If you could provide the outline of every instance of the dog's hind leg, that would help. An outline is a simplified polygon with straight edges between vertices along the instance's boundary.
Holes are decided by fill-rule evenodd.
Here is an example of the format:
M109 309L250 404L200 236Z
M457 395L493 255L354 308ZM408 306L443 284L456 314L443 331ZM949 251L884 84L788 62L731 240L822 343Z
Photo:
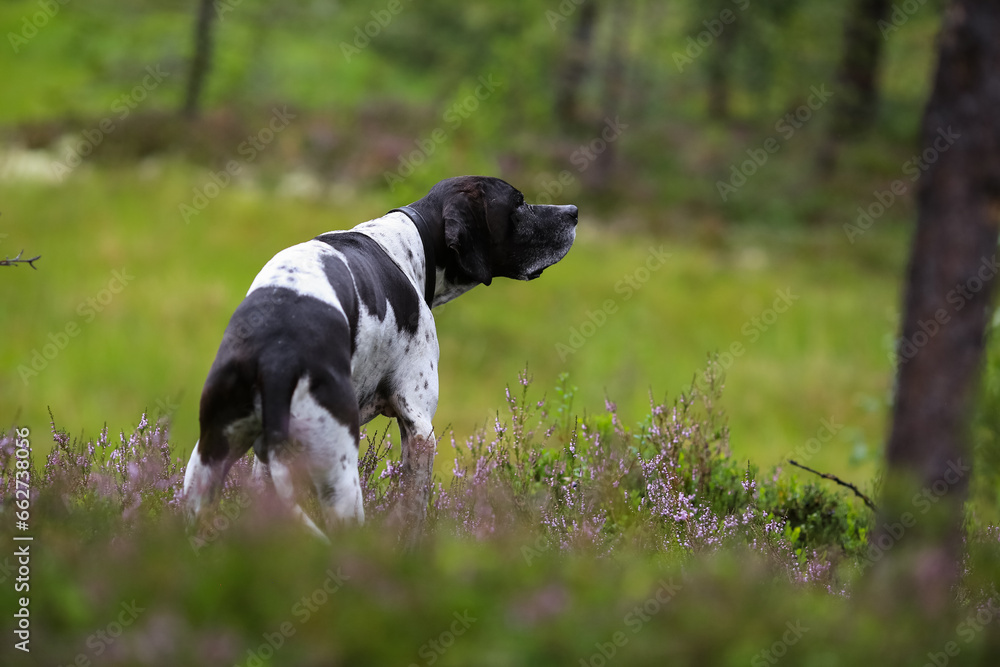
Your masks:
M204 446L200 440L196 443L185 471L183 492L185 507L189 522L193 523L210 507L217 503L226 475L232 466L250 449L253 439L237 431L224 438L228 446L221 456L206 456Z
M222 482L221 462L211 463L204 463L199 440L193 450L185 471L183 490L185 509L189 522L194 522L201 514L206 507L214 501Z
M342 523L364 523L364 510L358 470L359 424L360 415L350 382L346 374L316 373L308 384L300 383L293 397L290 430L291 439L301 445L301 454L324 510L327 527L331 529Z
M311 450L306 454L308 469L320 501L323 506L327 525L331 528L343 523L363 523L365 519L358 467L358 434L332 419L332 423L313 439Z
M296 501L292 470L282 459L281 455L272 455L270 459L268 466L275 491L277 495L291 510L294 516L304 524L308 530L317 536L325 543L329 544L329 540L326 535L315 523Z
M255 489L259 492L264 492L273 488L269 466L262 461L259 457L255 457L252 468L251 481ZM255 441L254 447L258 451L262 445L259 441Z

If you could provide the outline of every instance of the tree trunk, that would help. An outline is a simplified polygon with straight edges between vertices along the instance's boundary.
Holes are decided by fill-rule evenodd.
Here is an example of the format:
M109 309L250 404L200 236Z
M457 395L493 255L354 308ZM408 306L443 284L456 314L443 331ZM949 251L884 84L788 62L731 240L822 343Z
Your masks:
M845 22L842 58L837 75L837 95L834 108L833 131L837 139L855 136L870 126L875 116L878 99L877 79L884 41L878 22L888 19L890 7L889 0L855 0L852 4Z
M889 0L854 0L849 6L845 22L841 61L836 74L836 94L833 99L832 118L827 138L819 153L819 165L823 174L830 175L836 168L838 145L842 141L856 137L871 126L876 115L878 103L878 72L885 39L880 28L889 17L890 9Z
M594 192L604 192L614 188L614 171L620 136L617 131L609 133L609 129L618 128L620 120L625 127L630 123L621 120L620 114L626 94L626 79L625 48L628 32L628 17L624 0L614 0L605 6L610 10L611 34L603 76L602 86L603 90L601 107L602 113L600 121L592 126L592 136L598 137L605 142L603 150L597 154L590 168L583 173L582 179L585 187Z
M991 312L997 264L997 240L1000 221L1000 57L1000 4L994 0L954 0L948 9L940 38L939 62L932 93L923 118L921 162L927 167L918 188L918 223L908 271L893 419L887 451L887 473L877 530L873 532L870 556L878 556L878 583L890 586L887 592L905 604L914 604L929 616L938 616L948 608L960 573L963 507L972 466L966 432L984 353L984 335Z
M199 112L204 84L211 67L212 45L212 35L216 13L213 6L213 0L199 0L198 11L195 24L194 41L194 50L189 69L182 112L185 117L192 118L196 117Z
M708 116L714 120L727 120L730 115L730 71L732 67L731 56L736 44L737 32L740 28L738 20L733 23L725 26L714 42L706 49L708 52L706 65L708 81Z
M573 129L579 128L582 122L579 106L580 90L590 65L590 54L597 17L596 0L589 0L580 6L578 20L560 74L556 89L555 110L557 119L564 128Z

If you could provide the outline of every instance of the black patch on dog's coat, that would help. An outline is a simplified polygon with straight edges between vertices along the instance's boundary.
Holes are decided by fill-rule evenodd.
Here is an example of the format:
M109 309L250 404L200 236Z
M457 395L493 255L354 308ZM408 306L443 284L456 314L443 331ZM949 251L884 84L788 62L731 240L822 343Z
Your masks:
M338 296L347 291L356 292L367 311L384 322L387 312L387 304L392 307L398 329L406 332L412 337L417 331L420 310L419 301L412 285L399 267L376 241L366 235L355 232L323 234L315 238L342 252L347 261L349 268L333 258L324 259L324 267L328 280ZM352 352L354 348L357 324L356 317L350 317L352 334Z
M350 327L344 315L334 306L282 287L266 287L252 291L234 312L208 376L200 403L200 418L202 429L201 453L203 462L224 458L230 450L223 430L232 423L253 413L255 389L260 391L264 436L261 450L254 451L263 461L267 462L267 449L284 441L287 436L291 398L300 377L309 374L311 392L318 402L355 432L359 429L358 408L351 387ZM345 310L357 312L356 299L347 298L343 304Z

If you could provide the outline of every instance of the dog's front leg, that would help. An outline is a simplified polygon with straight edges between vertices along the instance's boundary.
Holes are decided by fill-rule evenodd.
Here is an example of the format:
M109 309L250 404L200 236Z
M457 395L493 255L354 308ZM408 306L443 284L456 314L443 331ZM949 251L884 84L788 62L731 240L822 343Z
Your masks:
M436 451L436 439L429 419L422 419L411 422L400 418L399 423L400 428L402 456L401 477L401 494L394 518L401 531L401 538L405 547L412 548L418 543L423 533L431 491L434 458Z

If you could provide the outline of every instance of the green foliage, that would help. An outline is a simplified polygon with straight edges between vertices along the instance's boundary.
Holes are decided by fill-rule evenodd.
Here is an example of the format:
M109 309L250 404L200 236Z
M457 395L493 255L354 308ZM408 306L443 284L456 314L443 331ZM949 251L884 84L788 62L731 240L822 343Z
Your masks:
M446 135L397 191L402 195L417 195L445 174L500 173L529 193L579 201L594 210L617 212L626 207L716 212L728 221L796 225L806 222L843 222L837 193L814 193L822 177L811 168L824 139L829 109L821 109L741 191L724 203L714 186L770 135L781 118L804 103L813 86L831 85L840 49L844 7L838 3L716 0L711 3L596 3L592 39L583 48L577 121L559 117L556 104L583 15L576 4L454 2L449 0L379 5L319 2L222 4L216 24L214 61L206 92L206 126L179 131L172 116L183 96L193 17L190 4L139 2L124 9L105 1L67 5L4 64L5 77L18 94L0 110L0 122L17 127L13 137L34 147L57 148L59 139L118 118L116 103L143 81L147 67L159 66L170 75L133 106L141 133L112 132L106 139L133 157L146 157L149 150L182 152L200 163L223 164L274 104L288 104L301 115L297 148L283 150L284 169L305 167L355 187L385 191L387 174L438 128ZM930 72L938 11L928 3L887 38L883 101L877 131L864 142L898 167L909 157ZM708 71L723 63L733 115L724 125L706 118ZM848 147L845 166L833 185L859 200L872 192L870 174L851 168L852 153L865 147ZM2 33L18 34L37 4L27 0L0 7ZM619 118L628 129L594 160L579 158L600 137L608 118ZM716 37L705 25L726 10L736 18ZM703 34L710 39L685 67L678 60ZM475 95L482 76L499 82L499 88L484 99ZM563 173L571 182L554 195L551 185ZM244 134L228 135L225 123ZM467 112L448 115L457 105Z
M785 521L785 533L796 549L836 549L854 558L860 558L867 545L867 535L874 518L859 502L852 502L816 483L803 483L798 477L776 477L775 481L761 486L760 506Z
M1000 311L996 312L992 320L987 338L986 356L977 404L970 430L974 459L970 494L973 504L971 508L973 524L980 526L1000 520L1000 337L997 333L1000 322Z
M362 465L370 520L364 528L340 528L331 547L321 544L276 508L274 498L248 488L247 466L240 464L218 513L196 532L186 532L176 501L178 464L164 458L164 426L143 420L113 448L102 438L81 445L53 427L55 445L44 466L32 470L30 612L33 659L56 664L81 658L106 664L443 664L600 664L610 656L635 665L767 664L779 652L796 665L862 661L871 654L890 650L896 660L920 660L956 639L972 665L999 650L994 634L969 630L995 616L996 528L970 533L968 566L953 624L929 623L904 612L891 616L893 634L884 634L885 611L873 612L863 580L852 576L865 565L857 548L867 510L834 494L782 478L757 487L753 466L739 467L728 457L726 419L718 408L720 385L711 376L668 405L654 405L642 424L627 429L610 403L602 415L574 416L568 438L554 406L531 397L530 378L522 374L519 390L509 391L505 415L458 447L456 475L434 490L428 537L416 551L402 552L385 520L391 506L393 451L382 432L371 437ZM0 517L9 517L13 498L12 433L0 438ZM2 521L0 539L11 540L15 524ZM10 586L0 596L15 609ZM31 434L34 448L42 443L41 433Z

